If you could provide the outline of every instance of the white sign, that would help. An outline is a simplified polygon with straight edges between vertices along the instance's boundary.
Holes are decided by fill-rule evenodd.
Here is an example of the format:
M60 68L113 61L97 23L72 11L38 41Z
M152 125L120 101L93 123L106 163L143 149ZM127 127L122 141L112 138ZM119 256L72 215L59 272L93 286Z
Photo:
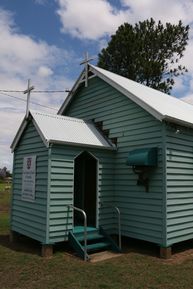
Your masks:
M35 190L36 172L36 156L28 156L23 158L23 164L22 183L22 200L28 201L32 201L32 203L35 199Z

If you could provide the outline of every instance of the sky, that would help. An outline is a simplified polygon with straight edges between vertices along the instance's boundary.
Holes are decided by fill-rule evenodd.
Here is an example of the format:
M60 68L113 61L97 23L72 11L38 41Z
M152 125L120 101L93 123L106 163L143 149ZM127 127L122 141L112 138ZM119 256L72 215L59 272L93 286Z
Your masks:
M175 88L171 91L173 95L193 104L193 0L87 0L0 0L0 99L0 168L5 166L12 171L12 155L10 149L10 145L25 114L26 106L26 95L21 92L14 93L1 90L15 90L24 91L27 87L28 78L36 90L58 90L63 91L70 89L82 70L80 64L86 51L95 59L93 64L97 64L97 57L102 48L106 47L111 35L115 32L120 25L126 22L133 24L153 17L156 21L169 22L176 25L180 19L184 25L190 24L189 42L182 61L188 70L187 74L176 79ZM31 94L30 109L51 113L56 113L66 97L67 92L55 93L35 93Z

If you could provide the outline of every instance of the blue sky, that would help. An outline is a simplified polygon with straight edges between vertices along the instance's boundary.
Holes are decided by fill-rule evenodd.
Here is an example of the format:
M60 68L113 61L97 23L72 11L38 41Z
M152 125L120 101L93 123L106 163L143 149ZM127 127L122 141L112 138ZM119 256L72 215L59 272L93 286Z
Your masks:
M27 85L27 81L29 77L36 90L63 90L71 88L81 70L80 64L84 52L88 51L90 55L96 57L94 64L97 60L97 56L101 49L106 46L111 34L115 32L118 26L126 22L133 24L151 17L164 23L166 22L177 23L180 19L191 27L189 43L182 62L189 70L187 75L176 80L176 84L172 94L182 98L186 101L193 103L193 29L193 0L125 0L4 0L0 0L0 33L1 37L0 46L0 89L25 90ZM0 92L0 166L12 167L12 156L9 148L10 144L25 113L25 103ZM31 104L32 109L56 113L61 104L66 96L66 93L54 94L39 94L32 93L31 101L50 107L50 109ZM26 96L21 93L7 93L25 100Z

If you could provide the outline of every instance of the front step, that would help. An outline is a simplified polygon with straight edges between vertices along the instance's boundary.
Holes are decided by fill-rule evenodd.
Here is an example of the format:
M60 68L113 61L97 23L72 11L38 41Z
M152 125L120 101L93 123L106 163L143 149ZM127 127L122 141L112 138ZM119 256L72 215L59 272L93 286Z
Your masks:
M102 239L105 237L97 232L93 232L88 234L87 235L87 241L97 240ZM76 234L76 237L79 242L83 242L84 241L84 237L82 234L78 236Z
M87 245L87 251L89 252L94 251L98 251L102 249L106 249L110 247L110 243L106 242L100 242L96 243Z
M90 258L88 254L88 253L93 252L105 250L109 249L114 251L116 252L120 252L119 248L118 247L108 234L101 228L99 229L91 227L87 227L87 254L85 257L84 246L84 227L83 227L77 226L79 227L74 227L73 232L69 232L69 241L71 245L79 256L85 260L89 260Z

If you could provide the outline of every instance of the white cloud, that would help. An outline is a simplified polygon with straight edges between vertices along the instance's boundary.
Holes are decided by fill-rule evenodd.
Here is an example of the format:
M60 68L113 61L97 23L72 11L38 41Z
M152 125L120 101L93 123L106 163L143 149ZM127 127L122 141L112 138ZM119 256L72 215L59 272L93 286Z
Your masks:
M80 41L91 40L97 40L101 47L106 46L108 36L114 33L120 25L126 22L133 24L139 21L152 17L163 22L169 22L176 23L181 19L185 25L193 22L193 6L192 0L142 0L122 0L118 1L102 0L55 0L58 5L57 13L62 24L61 31L79 39ZM60 49L53 45L49 45L44 41L38 41L27 35L21 33L14 21L13 15L7 11L0 9L0 33L1 37L0 46L0 89L15 89L22 90L26 89L28 77L37 90L52 89L61 90L72 87L72 80L64 78L61 74L56 74L56 67L61 66L61 63L65 63L66 69L73 60L73 56L67 52ZM0 131L2 131L0 142L0 167L7 162L8 147L16 131L16 124L25 111L25 102L19 102L7 96L0 94ZM186 100L193 99L193 87L192 83L193 65L192 58L193 60L193 29L190 32L191 39L184 57L183 62L187 67L189 71L185 84L189 89L186 93ZM55 108L59 107L66 94L43 94L39 95L34 93L31 96L31 101L37 102ZM183 91L184 77L177 80L177 89ZM34 0L34 3L41 5L48 3L48 0ZM121 8L117 8L111 3L122 4ZM31 108L42 109L41 107L31 104ZM26 98L25 95L19 93L18 97ZM7 124L7 131L4 125L5 121Z
M186 102L193 105L193 93L191 94L190 94L182 98L181 99Z
M63 90L67 87L71 87L72 83L70 79L64 78L63 75L57 74L53 75L53 71L64 62L68 65L68 61L71 59L71 55L67 52L57 48L56 46L50 45L43 41L37 41L30 37L19 32L18 28L14 22L12 14L7 11L0 9L0 33L1 37L0 46L0 89L21 90L25 90L27 86L27 79L30 78L32 85L34 85L37 90ZM6 165L10 170L11 166L11 156L9 147L24 114L26 105L25 101L21 101L0 92L0 130L1 134L0 143L0 167ZM33 93L31 96L31 108L55 113L57 110L48 109L32 104L34 102L53 108L58 109L65 97L65 92L59 95L49 94L41 94L41 95ZM18 93L13 95L26 101L26 96L22 93Z
M193 39L190 39L187 48L186 46L186 50L184 54L183 60L183 64L187 67L189 72L192 74L193 72L193 60L192 62L193 56Z
M36 41L28 36L19 33L15 31L15 26L13 25L13 21L10 14L9 14L3 10L0 10L0 33L1 37L0 46L0 58L1 60L0 73L6 74L6 73L21 77L25 74L29 76L30 75L35 76L38 67L47 64L49 58L50 65L54 66L60 57L62 52L58 48L54 46L50 46L46 43L42 41Z
M134 0L136 1L130 0L121 0L121 3L126 7L130 7L131 14L130 17L132 14L132 22L142 21L148 18L152 17L156 20L160 20L163 22L169 22L176 23L180 20L181 20L185 23L190 23L192 20L193 9L193 5L192 0L183 0L185 1L177 0L161 0L163 1L157 0ZM128 21L131 22L129 18L128 17Z
M0 167L1 167L5 166L12 170L12 156L10 150L10 145L13 139L13 137L19 127L20 124L23 117L23 113L21 112L14 111L12 107L12 111L10 114L10 106L14 106L12 102L12 105L9 106L7 112L5 107L1 109L0 107L0 130L1 134L0 143L0 153L1 151L0 158Z
M57 0L59 7L57 11L62 24L62 32L71 34L73 36L83 40L85 39L98 40L115 32L119 26L125 22L128 22L132 24L152 17L156 20L160 20L165 23L166 22L176 23L180 20L187 24L193 21L193 5L192 0L183 0L185 1L177 0L142 0L119 0L122 6L119 10L108 1L104 0Z
M184 89L184 84L183 77L177 77L179 78L175 78L175 90L178 91L183 91Z
M95 40L99 39L103 37L107 34L113 33L117 28L120 25L127 20L127 12L124 10L118 10L108 2L110 1L102 0L57 0L59 7L57 11L58 14L62 23L62 32L69 33L73 36L82 39L88 39Z
M118 4L121 4L119 9L115 8L110 0L56 0L59 7L57 11L62 24L62 32L67 33L74 37L78 38L82 41L89 40L95 40L98 44L99 50L107 45L107 37L115 32L119 26L125 22L133 24L153 17L157 21L161 19L162 23L169 22L177 24L181 19L184 25L190 24L191 28L189 34L190 41L189 42L181 62L182 65L185 65L189 72L181 77L175 78L176 83L174 91L182 94L186 92L187 95L187 87L189 87L188 94L193 94L193 88L191 84L193 71L193 47L193 0L161 0L120 0Z
M53 73L52 69L48 68L50 67L44 66L40 66L38 69L38 75L41 77L47 77L52 75Z

